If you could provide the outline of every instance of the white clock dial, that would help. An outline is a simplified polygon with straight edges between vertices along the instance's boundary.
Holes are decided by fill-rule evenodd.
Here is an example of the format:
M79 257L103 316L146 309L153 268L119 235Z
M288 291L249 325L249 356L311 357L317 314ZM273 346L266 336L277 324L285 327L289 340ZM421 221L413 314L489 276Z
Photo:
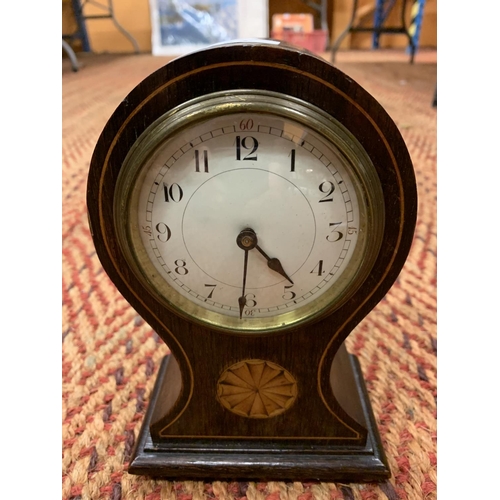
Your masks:
M366 245L366 203L348 160L338 147L312 128L290 117L260 111L222 113L180 128L159 144L138 169L129 210L129 222L135 257L142 274L171 305L200 320L213 322L222 327L252 331L286 326L302 318L304 311L310 316L342 296L358 270Z

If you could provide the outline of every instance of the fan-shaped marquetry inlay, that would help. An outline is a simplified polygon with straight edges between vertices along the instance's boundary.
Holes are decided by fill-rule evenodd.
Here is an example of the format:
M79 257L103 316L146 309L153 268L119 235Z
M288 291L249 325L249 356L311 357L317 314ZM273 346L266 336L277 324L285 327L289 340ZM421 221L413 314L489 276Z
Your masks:
M297 384L293 376L281 366L268 361L253 359L237 363L225 370L218 381L217 394L218 400L225 408L238 415L250 418L267 418L276 416L286 411L293 403L297 396Z

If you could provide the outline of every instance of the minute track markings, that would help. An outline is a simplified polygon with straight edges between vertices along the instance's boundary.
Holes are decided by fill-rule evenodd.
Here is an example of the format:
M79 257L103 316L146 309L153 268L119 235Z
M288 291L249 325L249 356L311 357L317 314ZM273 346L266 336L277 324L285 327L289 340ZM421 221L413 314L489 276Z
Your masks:
M253 134L277 137L289 142L294 147L299 147L318 160L333 178L339 189L342 193L349 192L341 175L335 168L330 160L316 146L301 138L282 129L268 127L266 132L261 125L257 125L258 130L244 131L245 136ZM187 153L199 144L206 143L220 136L241 133L233 126L222 126L198 136L176 151L163 165L157 175L163 180L168 174L171 168ZM343 264L344 258L339 255L331 270L320 282L314 292L309 291L294 300L289 301L270 307L258 307L252 308L258 313L269 312L275 308L287 308L299 304L322 289L338 271ZM210 300L197 292L189 294L204 302L211 304ZM156 194L154 187L159 185L159 181L155 181L150 191L154 202ZM176 276L174 282L179 286L185 285ZM352 219L352 208L348 214L344 212L348 219ZM249 287L249 293L261 289ZM214 303L215 307L224 307L224 304ZM334 157L338 159L338 154L332 150ZM288 160L288 169L290 169L290 160ZM231 310L236 310L231 306L227 307ZM148 215L151 210L147 209ZM215 175L210 171L211 176ZM223 172L231 171L227 169ZM166 274L171 275L170 271Z
M186 153L199 144L224 135L229 135L233 133L239 133L234 125L227 127L220 127L195 138L187 143L190 147L182 146L164 163L158 175L165 176L167 172L173 165L177 161ZM252 133L260 133L275 136L287 140L313 154L319 160L326 156L314 146L308 142L294 135L291 136L286 133L284 129L278 129L274 127L263 126L258 124L257 129ZM335 179L339 185L344 182L337 170L331 171L332 162L328 159L329 163L324 165L330 172L333 176L338 175L340 180ZM279 134L272 134L273 129L281 132ZM166 171L162 173L163 167L166 167ZM220 134L213 134L221 130ZM201 141L193 145L197 140ZM315 149L318 153L313 153ZM208 134L211 135L204 139ZM173 164L168 165L169 161ZM157 181L153 184L159 184ZM182 154L178 155L179 151ZM347 190L344 185L345 190Z

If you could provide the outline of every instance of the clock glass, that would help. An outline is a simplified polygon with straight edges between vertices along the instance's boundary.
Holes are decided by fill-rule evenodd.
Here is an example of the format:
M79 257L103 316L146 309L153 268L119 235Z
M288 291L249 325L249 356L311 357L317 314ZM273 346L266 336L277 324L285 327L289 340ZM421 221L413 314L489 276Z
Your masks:
M242 90L215 94L196 99L166 114L150 126L135 143L121 168L115 206L115 224L122 250L137 276L162 304L193 320L221 329L248 334L278 331L318 318L340 306L361 286L377 256L383 231L383 205L380 184L372 163L359 142L340 124L317 108L293 98L274 93Z

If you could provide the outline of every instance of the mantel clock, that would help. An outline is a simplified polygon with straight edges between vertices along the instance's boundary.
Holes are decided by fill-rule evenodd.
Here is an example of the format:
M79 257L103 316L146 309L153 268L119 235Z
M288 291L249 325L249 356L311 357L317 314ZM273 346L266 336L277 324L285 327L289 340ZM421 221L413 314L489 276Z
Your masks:
M369 481L382 480L390 475L357 358L347 353L343 343L350 332L387 293L402 268L412 243L417 207L415 178L408 151L393 121L371 95L343 73L316 55L270 40L243 40L211 47L173 60L138 84L116 109L102 132L93 155L89 174L87 203L92 236L103 267L120 292L167 344L172 352L163 360L128 472L168 478L222 478Z

